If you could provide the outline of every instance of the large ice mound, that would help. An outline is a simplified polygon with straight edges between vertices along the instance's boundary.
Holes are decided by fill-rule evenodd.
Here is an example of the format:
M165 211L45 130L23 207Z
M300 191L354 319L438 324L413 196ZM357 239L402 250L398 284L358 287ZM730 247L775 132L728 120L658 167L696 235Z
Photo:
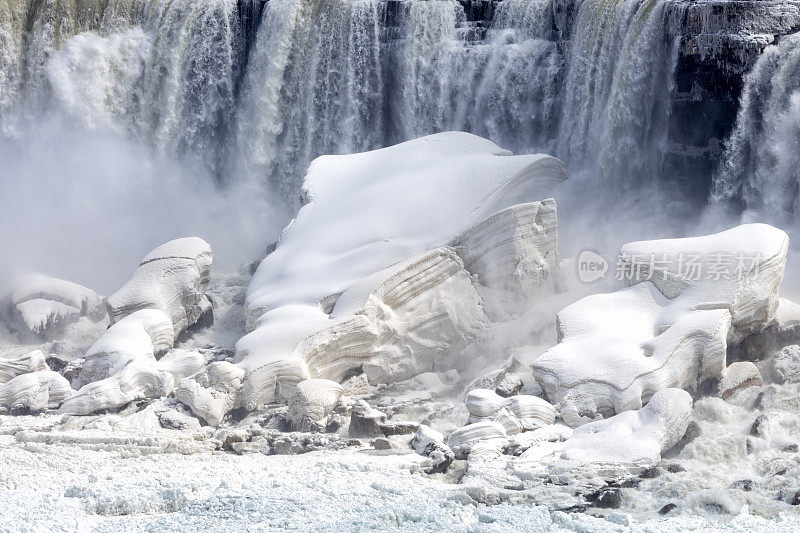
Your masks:
M425 137L383 149L357 154L320 157L311 164L302 190L303 208L284 230L275 250L259 265L249 287L245 309L249 333L238 342L235 364L245 372L240 385L232 372L223 372L237 383L223 384L204 373L179 384L177 395L201 417L218 420L222 404L251 409L268 402L290 399L298 382L315 377L337 381L362 369L373 384L407 379L418 373L456 367L458 352L491 322L483 310L478 284L492 290L529 295L552 284L558 267L556 208L554 200L543 200L566 175L563 163L547 155L514 155L489 141L467 133L451 132ZM208 383L214 394L201 393L198 382ZM236 398L221 399L223 389Z
M107 298L108 311L112 324L137 311L144 309L159 309L171 319L176 337L199 319L204 313L209 312L211 305L204 293L210 280L213 253L208 243L198 237L189 237L172 240L154 249L143 258L130 280L120 289Z
M625 245L620 255L621 268L629 287L613 293L588 296L558 313L557 322L560 343L543 354L533 365L534 376L552 402L557 404L563 420L573 426L628 410L639 409L659 390L672 387L693 389L701 379L724 375L727 344L766 327L773 319L778 303L777 289L782 278L789 238L783 231L763 224L749 224L705 237L644 241ZM699 266L687 271L687 263L693 256Z

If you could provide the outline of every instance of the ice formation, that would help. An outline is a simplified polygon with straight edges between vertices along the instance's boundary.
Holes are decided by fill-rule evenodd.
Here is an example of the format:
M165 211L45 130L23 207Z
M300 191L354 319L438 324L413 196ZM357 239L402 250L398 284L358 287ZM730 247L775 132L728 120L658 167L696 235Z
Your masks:
M77 380L79 390L61 406L60 411L64 413L83 415L98 411L121 407L135 400L147 398L156 398L171 395L177 382L188 375L197 373L207 361L199 353L183 350L176 350L156 361L156 357L173 347L173 323L169 316L156 309L142 309L127 316L111 326L106 332L87 352Z
M484 442L501 449L506 444L507 438L507 434L504 426L498 422L492 421L485 421L467 425L452 432L449 436L447 442L457 458L465 458L476 444Z
M467 394L465 403L470 415L469 422L474 423L484 421L496 421L502 423L509 434L532 430L553 423L557 415L556 409L545 400L531 395L515 395L505 398L488 389L473 389Z
M690 420L692 409L692 397L685 391L671 388L662 390L653 395L645 407L637 411L626 411L605 420L600 420L586 424L576 429L565 443L562 458L583 463L598 462L625 463L655 463L659 461L663 452L673 447L684 435Z
M85 316L96 322L102 320L106 315L103 299L92 290L75 283L39 274L30 274L17 279L2 313L6 315L6 321L13 330L20 329L41 337L53 337L63 332L66 326Z
M210 312L210 303L205 295L205 291L210 279L213 254L209 245L197 236L173 240L161 245L149 253L143 258L134 274L126 284L107 299L108 311L112 325L134 312L144 309L156 309L162 311L171 319L175 337L197 322L203 313Z
M573 426L631 409L640 409L654 393L665 388L694 388L701 378L721 378L725 369L728 342L737 342L747 335L763 330L773 320L778 304L777 290L783 275L788 239L784 231L762 224L750 224L705 237L636 242L624 246L620 255L620 266L630 286L613 293L588 296L560 311L557 320L560 343L543 354L533 365L534 374L550 401L556 403L564 421ZM687 270L687 262L694 257L698 270Z
M763 385L763 379L756 365L748 361L744 361L733 363L726 368L718 387L718 391L722 399L726 400L730 398L740 391L750 387L757 387Z
M24 412L38 412L50 408L57 408L74 393L68 381L58 373L48 370L42 370L17 376L0 386L0 406Z
M380 150L350 155L321 157L310 165L302 194L305 205L283 233L277 247L259 266L248 289L246 312L249 333L238 342L235 362L245 373L240 387L222 387L237 390L235 398L223 402L250 410L262 404L290 398L298 382L314 377L336 381L362 369L372 384L399 381L427 371L459 367L459 349L478 337L489 324L474 277L490 289L522 291L526 295L552 285L558 265L555 201L542 199L566 176L562 162L545 155L513 155L488 141L465 133L451 132L425 137ZM198 397L197 384L178 385L180 398ZM192 395L179 390L185 387L193 389Z
M0 384L4 383L20 375L46 369L45 357L41 350L33 350L23 355L10 359L0 358Z
M309 379L299 383L293 396L289 399L287 415L295 431L317 431L324 430L326 422L343 393L343 388L338 382L322 379Z

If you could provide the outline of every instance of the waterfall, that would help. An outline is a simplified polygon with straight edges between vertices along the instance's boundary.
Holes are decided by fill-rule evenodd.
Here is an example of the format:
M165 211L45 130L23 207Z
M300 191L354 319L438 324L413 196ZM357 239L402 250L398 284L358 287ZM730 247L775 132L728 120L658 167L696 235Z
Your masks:
M718 200L742 200L748 207L762 210L777 217L794 215L800 212L800 111L800 33L782 38L778 45L768 47L747 76L734 129L726 145L725 153L714 178L712 198Z
M319 154L359 151L376 147L381 143L383 90L379 35L381 30L380 5L376 0L333 0L325 2L302 0L271 0L265 7L243 87L238 136L241 157L249 166L249 171L270 177L277 188L288 196L299 189L298 170Z
M442 130L468 130L515 151L546 151L563 158L574 172L585 169L599 177L607 190L618 192L637 182L657 179L668 114L675 48L665 35L665 0L584 0L566 24L551 0L502 0L495 5L491 21L473 22L457 0L270 0L263 5L256 0L6 0L0 6L0 121L5 136L43 110L68 117L69 121L85 129L111 129L150 143L161 154L197 161L220 179L253 179L267 184L272 193L294 203L306 165L317 155L368 150Z
M653 181L658 177L660 153L665 142L672 78L677 58L677 45L668 41L665 31L665 2L661 0L585 0L580 8L571 49L557 153L567 161L581 161L597 165L598 176L607 187L620 192L641 182Z

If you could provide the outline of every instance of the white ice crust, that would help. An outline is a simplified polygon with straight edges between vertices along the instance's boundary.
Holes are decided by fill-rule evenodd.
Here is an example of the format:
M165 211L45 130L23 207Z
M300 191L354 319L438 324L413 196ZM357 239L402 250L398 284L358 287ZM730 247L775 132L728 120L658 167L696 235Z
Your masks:
M475 281L499 290L515 290L527 295L552 283L558 267L556 213L554 200L541 201L566 175L562 162L545 155L515 156L484 139L466 133L450 132L421 138L384 149L358 154L320 157L310 165L302 193L305 204L283 232L275 250L261 263L250 284L245 308L249 333L238 342L235 362L245 373L240 387L235 387L237 398L226 403L251 410L264 403L289 399L299 382L313 377L339 381L350 372L362 369L373 384L404 380L420 373L457 367L460 348L477 336L489 325ZM186 384L193 393L179 393L179 397L200 397L196 385Z
M726 367L727 342L736 342L745 335L760 330L773 320L778 301L777 289L783 275L788 238L783 231L761 224L750 224L705 237L648 241L629 244L622 248L621 261L627 265L629 287L613 293L588 296L558 312L557 323L560 343L543 354L533 365L534 376L552 402L556 404L564 421L573 426L641 407L654 393L666 388L693 388L699 380L709 377L720 378ZM739 256L747 260L745 270L718 278L705 279L720 255L738 258L729 268L736 269ZM678 274L686 257L700 254L706 269L699 280ZM665 269L645 273L649 266L644 257L654 257Z
M655 463L659 461L663 452L670 449L683 437L690 422L693 402L688 392L678 389L665 389L654 394L646 406L638 411L626 411L610 418L589 423L577 428L566 442L562 454L562 458L583 463L595 462L612 463Z
M188 237L170 241L156 248L145 256L128 282L120 289L107 298L108 311L112 324L134 312L144 309L157 309L169 316L172 322L175 337L195 323L207 305L205 301L205 291L210 279L213 254L208 243L198 237Z

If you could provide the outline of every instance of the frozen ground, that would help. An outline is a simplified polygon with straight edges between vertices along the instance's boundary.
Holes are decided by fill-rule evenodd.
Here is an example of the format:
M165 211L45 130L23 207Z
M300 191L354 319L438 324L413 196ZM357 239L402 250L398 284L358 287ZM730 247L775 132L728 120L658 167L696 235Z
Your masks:
M373 450L346 450L338 452L316 452L295 456L236 455L219 451L199 454L149 453L143 448L132 446L113 446L97 450L62 444L17 444L12 436L0 436L0 459L4 467L0 475L0 531L169 531L173 530L256 531L282 530L317 531L371 530L528 531L672 531L677 528L701 531L798 531L800 517L781 517L769 521L743 512L731 518L674 517L637 523L627 514L613 511L604 518L558 512L523 502L475 503L461 487L413 473L420 456L406 452L385 455Z

